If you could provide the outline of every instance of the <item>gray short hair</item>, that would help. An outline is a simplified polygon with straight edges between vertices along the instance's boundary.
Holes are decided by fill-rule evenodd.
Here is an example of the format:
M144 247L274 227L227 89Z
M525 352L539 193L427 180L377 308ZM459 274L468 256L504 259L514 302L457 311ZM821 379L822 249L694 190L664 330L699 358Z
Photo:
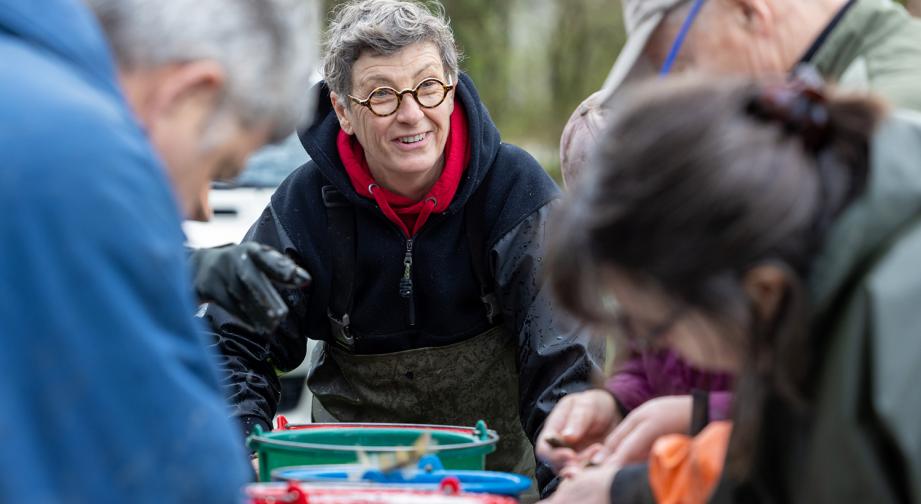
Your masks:
M415 43L430 42L437 46L448 78L453 81L457 80L459 56L452 31L442 5L434 0L425 5L414 1L388 0L358 0L339 6L327 32L323 65L324 79L331 90L342 96L351 92L353 63L366 51L376 55L391 55Z
M101 22L121 67L129 70L155 67L167 64L195 60L214 60L224 68L227 78L222 110L233 112L246 125L270 125L274 139L290 133L309 112L309 84L317 62L318 10L312 0L86 0Z

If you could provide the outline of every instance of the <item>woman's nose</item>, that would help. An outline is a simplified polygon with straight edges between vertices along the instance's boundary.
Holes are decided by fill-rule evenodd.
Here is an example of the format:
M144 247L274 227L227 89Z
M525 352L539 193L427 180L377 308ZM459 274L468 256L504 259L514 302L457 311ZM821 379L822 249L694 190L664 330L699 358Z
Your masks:
M407 123L414 123L419 121L424 115L422 108L416 100L414 96L410 94L403 95L403 97L397 111L397 120Z

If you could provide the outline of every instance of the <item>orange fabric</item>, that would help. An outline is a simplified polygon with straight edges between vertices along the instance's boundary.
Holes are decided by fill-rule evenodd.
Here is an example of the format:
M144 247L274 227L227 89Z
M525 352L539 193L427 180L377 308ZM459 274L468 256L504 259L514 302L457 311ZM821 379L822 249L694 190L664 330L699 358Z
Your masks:
M732 428L731 422L725 421L711 422L697 437L675 434L661 437L654 444L650 454L649 465L649 477L651 488L658 504L701 504L707 502L721 475Z

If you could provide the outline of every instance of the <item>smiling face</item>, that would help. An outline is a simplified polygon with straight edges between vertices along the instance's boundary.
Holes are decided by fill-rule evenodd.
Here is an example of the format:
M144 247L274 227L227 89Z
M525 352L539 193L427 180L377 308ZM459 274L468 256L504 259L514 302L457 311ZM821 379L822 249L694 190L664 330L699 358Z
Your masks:
M444 148L450 131L450 117L454 107L454 93L452 89L441 104L433 108L421 108L409 93L405 94L397 111L386 117L378 117L366 107L354 103L346 96L330 95L342 129L348 134L355 135L362 147L372 175L379 184L397 193L409 196L419 192L419 184L428 185L438 179L442 168ZM393 55L362 54L353 65L351 95L364 100L375 88L386 86L400 91L413 88L425 79L436 78L448 84L440 54L435 44L424 42L408 46Z

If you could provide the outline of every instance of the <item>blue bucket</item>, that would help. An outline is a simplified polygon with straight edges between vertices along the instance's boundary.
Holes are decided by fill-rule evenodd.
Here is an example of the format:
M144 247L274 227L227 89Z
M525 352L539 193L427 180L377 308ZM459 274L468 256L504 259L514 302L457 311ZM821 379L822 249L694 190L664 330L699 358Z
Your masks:
M531 487L531 479L517 474L491 471L467 470L445 470L436 456L429 455L421 458L416 469L391 471L386 473L379 470L356 465L316 467L291 467L278 469L272 472L272 479L276 481L294 481L316 483L326 483L339 485L376 486L426 490L442 488L444 482L453 480L458 482L462 492L479 493L517 497Z

